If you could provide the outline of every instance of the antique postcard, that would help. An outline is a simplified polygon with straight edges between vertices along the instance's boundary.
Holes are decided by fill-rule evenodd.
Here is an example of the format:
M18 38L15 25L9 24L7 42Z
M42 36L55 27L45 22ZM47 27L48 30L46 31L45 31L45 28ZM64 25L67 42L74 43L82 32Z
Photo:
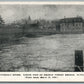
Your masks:
M32 82L33 80L37 82L43 82L47 81L52 82L76 82L76 81L80 82L84 82L84 56L83 51L84 53L84 2L0 2L0 81L4 82L5 80L10 82L11 81L21 81Z

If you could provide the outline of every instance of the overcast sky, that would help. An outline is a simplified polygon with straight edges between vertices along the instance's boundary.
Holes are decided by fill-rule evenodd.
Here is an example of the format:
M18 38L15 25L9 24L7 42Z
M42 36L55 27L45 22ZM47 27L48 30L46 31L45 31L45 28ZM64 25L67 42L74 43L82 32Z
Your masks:
M83 6L79 5L0 5L0 13L3 18L4 19L6 23L10 23L16 20L19 20L24 18L28 18L29 15L31 18L32 19L47 19L48 20L49 19L50 20L64 18L64 16L69 17L73 17L78 15L83 17L84 19L84 6L82 5Z

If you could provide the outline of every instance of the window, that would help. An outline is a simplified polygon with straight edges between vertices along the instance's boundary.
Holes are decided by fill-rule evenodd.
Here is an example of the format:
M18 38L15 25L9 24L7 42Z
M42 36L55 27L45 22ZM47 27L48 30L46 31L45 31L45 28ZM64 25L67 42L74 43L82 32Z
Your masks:
M78 26L80 24L76 23L75 22L75 26Z

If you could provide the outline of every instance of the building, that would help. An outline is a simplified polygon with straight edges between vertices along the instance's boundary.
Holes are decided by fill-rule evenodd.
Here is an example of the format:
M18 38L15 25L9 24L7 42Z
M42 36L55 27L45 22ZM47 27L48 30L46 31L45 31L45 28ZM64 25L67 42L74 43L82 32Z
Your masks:
M56 33L60 33L60 20L53 20L52 23L53 26L54 24L53 28L54 28Z
M83 33L84 27L84 19L83 21L82 17L74 17L72 18L65 18L60 20L60 33Z

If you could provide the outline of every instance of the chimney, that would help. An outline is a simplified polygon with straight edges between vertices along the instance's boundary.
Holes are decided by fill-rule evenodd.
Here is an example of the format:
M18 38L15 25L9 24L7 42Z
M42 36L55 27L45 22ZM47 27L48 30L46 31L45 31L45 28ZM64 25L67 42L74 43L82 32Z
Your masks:
M66 16L63 17L66 18Z

